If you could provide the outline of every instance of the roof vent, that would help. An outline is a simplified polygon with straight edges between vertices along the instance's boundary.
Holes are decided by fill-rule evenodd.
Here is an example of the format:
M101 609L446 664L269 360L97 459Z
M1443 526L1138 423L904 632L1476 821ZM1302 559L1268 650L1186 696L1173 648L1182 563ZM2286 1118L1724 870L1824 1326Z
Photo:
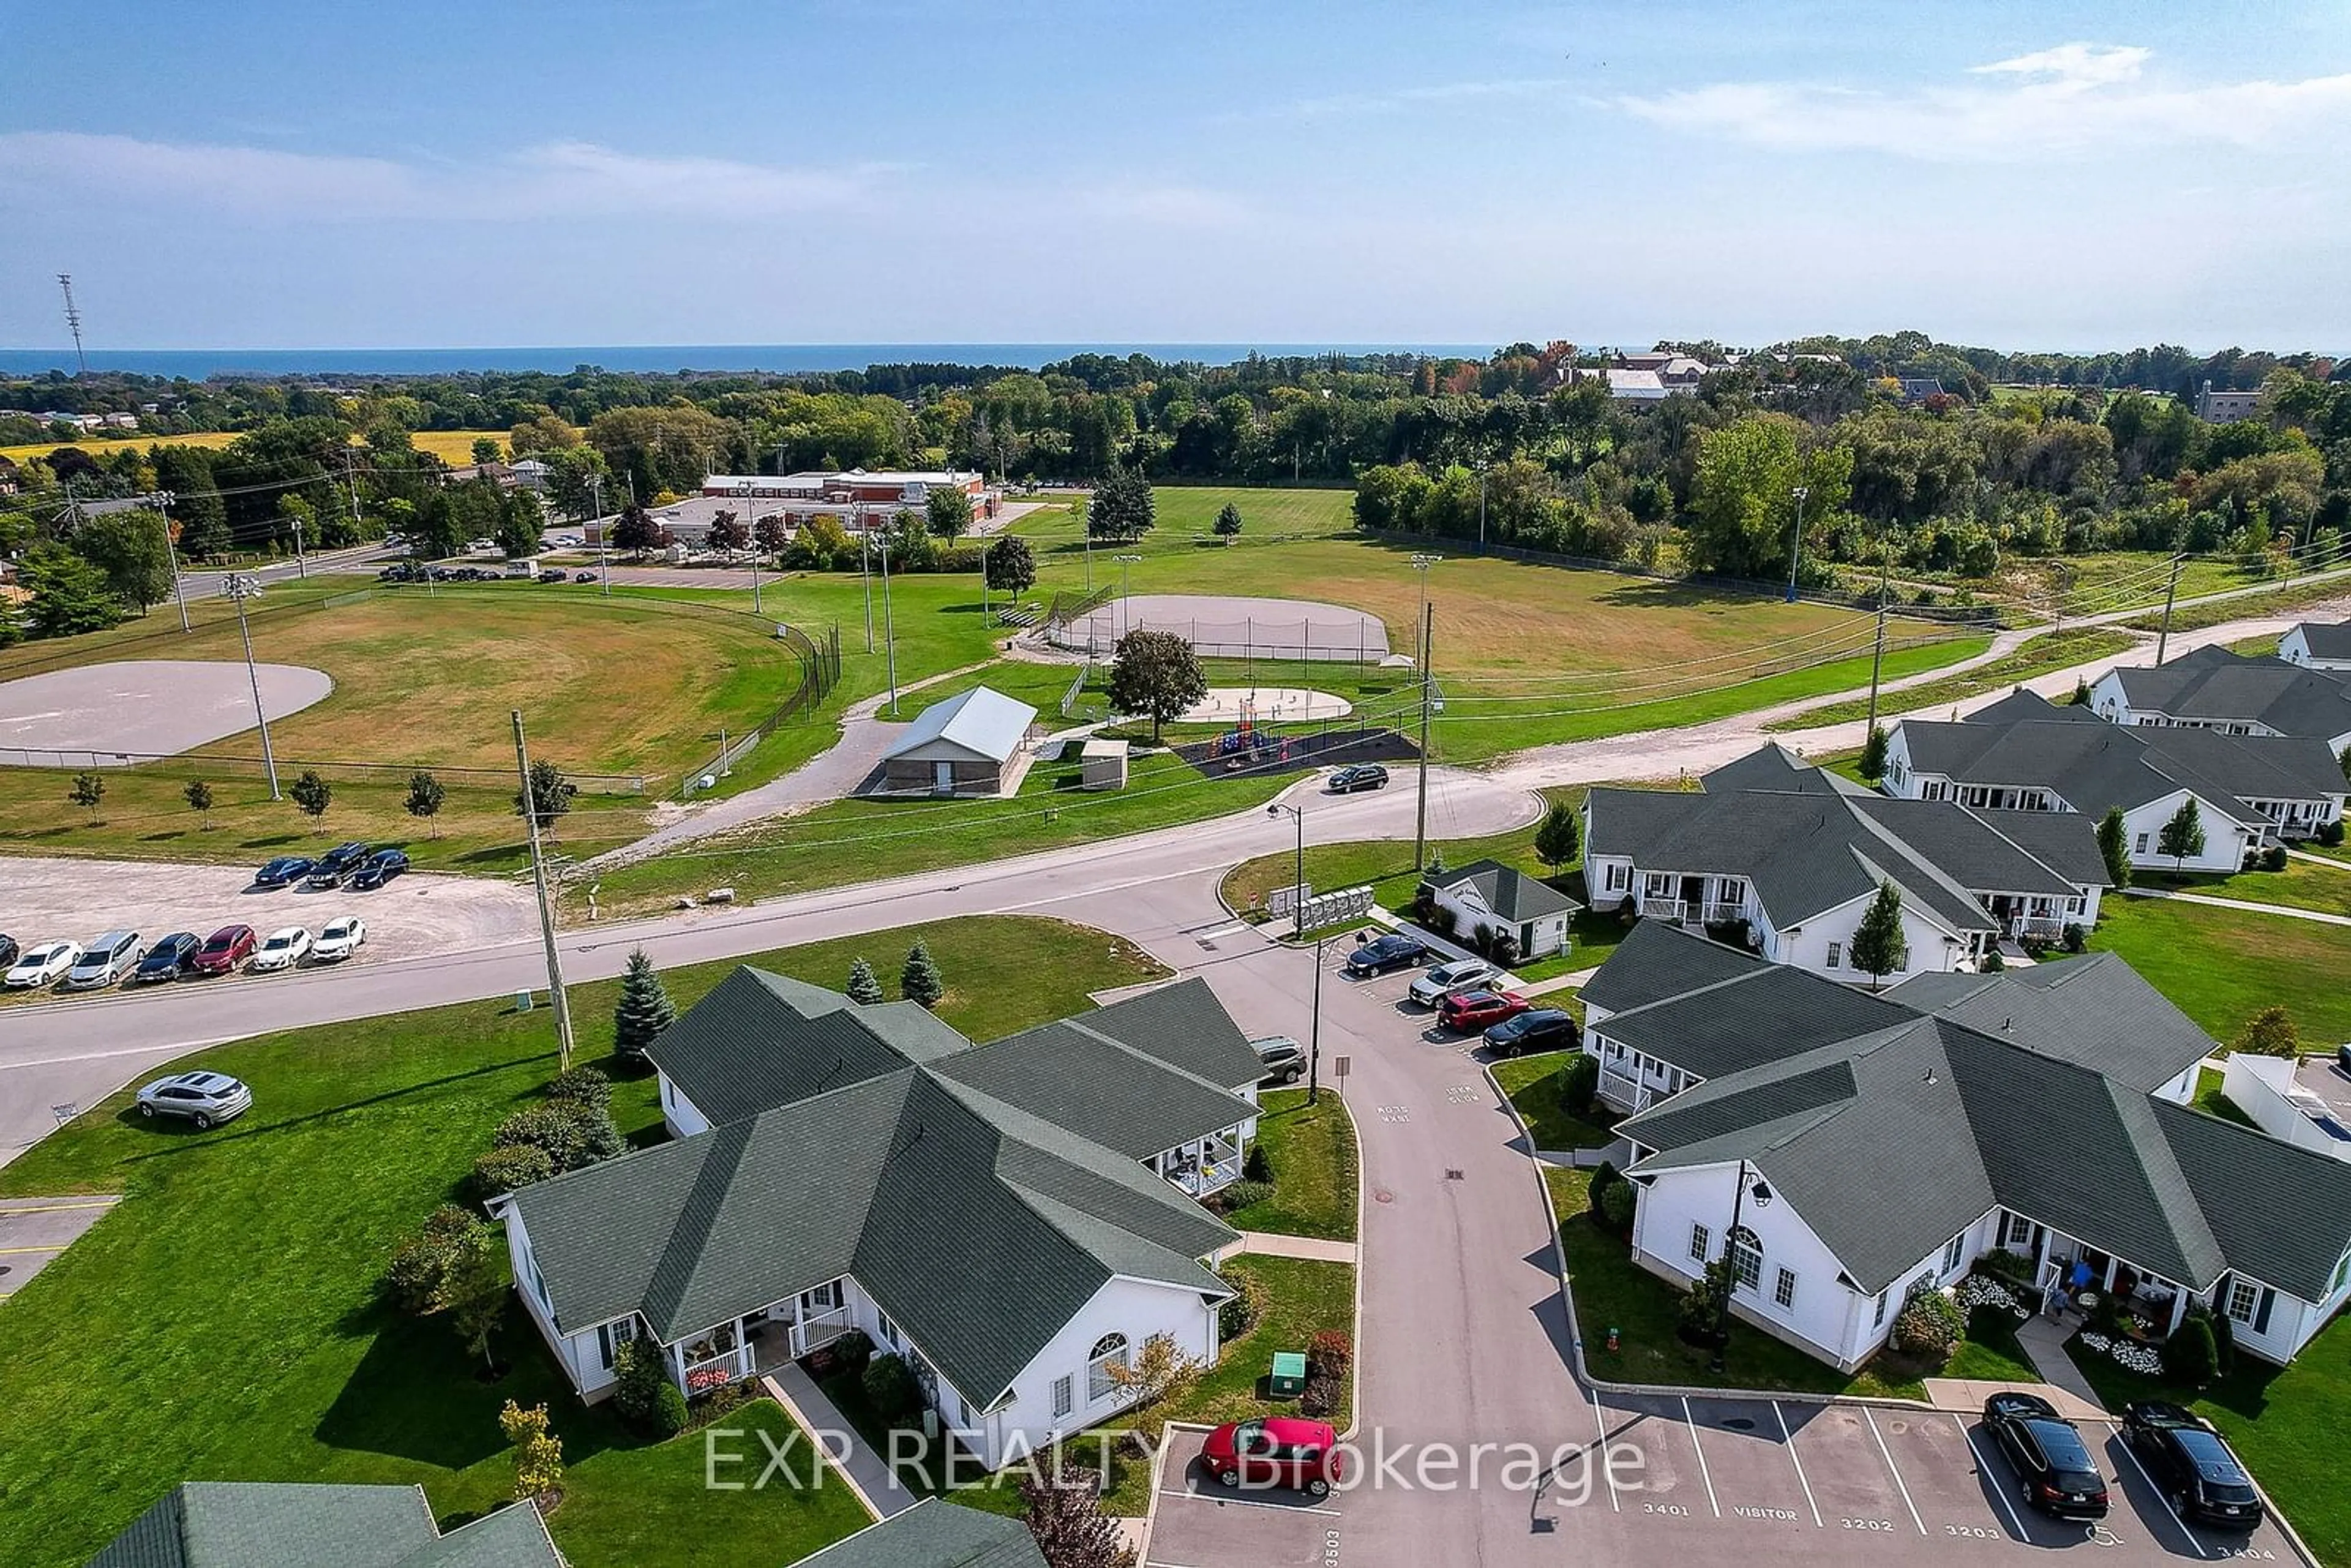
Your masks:
M2011 1017L2004 1018L2001 1027L2001 1033L2012 1032L2013 1021Z

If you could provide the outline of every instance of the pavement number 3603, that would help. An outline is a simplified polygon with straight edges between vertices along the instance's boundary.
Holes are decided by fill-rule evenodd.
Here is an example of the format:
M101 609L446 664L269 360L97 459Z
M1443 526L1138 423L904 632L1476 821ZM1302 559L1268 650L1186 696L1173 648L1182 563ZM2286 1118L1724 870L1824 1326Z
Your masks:
M1335 1568L1340 1561L1340 1531L1335 1529L1328 1529L1326 1532L1321 1561L1328 1568Z
M1892 1521L1863 1518L1842 1518L1839 1522L1843 1530L1876 1532L1891 1532L1894 1528Z

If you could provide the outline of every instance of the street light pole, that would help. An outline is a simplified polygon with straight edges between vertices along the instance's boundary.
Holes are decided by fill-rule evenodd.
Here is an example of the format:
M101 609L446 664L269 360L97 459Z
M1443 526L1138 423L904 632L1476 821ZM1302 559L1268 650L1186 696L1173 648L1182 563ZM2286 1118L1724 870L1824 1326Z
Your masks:
M1793 534L1792 539L1791 567L1785 601L1794 603L1798 597L1798 581L1803 507L1809 492L1808 486L1799 485L1793 486L1791 493L1796 503Z
M307 561L304 552L301 520L298 514L291 520L298 563L298 577L307 579Z
M1312 988L1309 1055L1309 1094L1308 1106L1311 1107L1319 1103L1320 1000L1326 945L1330 939L1326 936L1317 940L1314 949L1315 972Z
M1481 557L1486 551L1488 465L1481 461L1478 469L1479 491L1479 549Z
M611 527L601 512L601 475L591 475L591 506L595 512L599 532L600 570L602 596L609 598L611 591L609 572Z
M750 528L752 588L754 614L761 614L761 582L759 575L759 548L757 537L757 523L750 520L752 516L753 483L747 478L741 487L747 526Z
M1122 634L1132 630L1130 607L1128 601L1128 568L1144 559L1138 554L1120 553L1113 558L1121 569L1121 587Z
M527 822L528 844L548 972L550 1004L555 1011L559 1043L559 1071L569 1071L574 1044L574 1038L561 967L531 780L521 710L511 710L518 771L520 776L522 811Z
M158 513L166 546L179 615L184 634L192 630L186 603L185 588L176 557L176 546L172 534L171 521L165 509L177 499L172 492L162 492L157 495Z
M2175 554L2173 558L2155 663L2158 667L2164 663L2178 585L2186 557L2182 554Z
M1730 1331L1730 1304L1738 1285L1735 1254L1740 1234L1744 1202L1749 1191L1747 1181L1748 1163L1743 1157L1740 1161L1730 1228L1726 1237L1723 1260L1728 1278L1719 1301L1714 1345L1708 1369L1719 1376L1726 1371L1726 1349ZM1753 1190L1759 1207L1769 1205L1772 1196L1760 1175Z
M1419 575L1421 587L1421 617L1419 654L1420 702L1415 869L1423 869L1426 861L1428 751L1433 681L1430 664L1433 655L1433 612L1427 598L1427 572L1444 558L1433 555L1416 554L1411 558L1411 567Z
M881 559L884 616L884 636L891 716L895 718L898 707L898 694L894 667L894 632L892 616L888 557L892 541L885 538L877 547Z
M223 592L235 606L273 801L282 799L249 631L246 605L248 597L258 597L263 589L257 580L233 571L224 577Z
M1887 617L1887 600L1891 559L1882 557L1880 591L1878 601L1873 657L1873 668L1865 737L1875 733L1876 725L1880 681Z
M1303 885L1304 811L1300 807L1277 801L1268 805L1267 811L1270 818L1288 812L1295 821L1297 831L1292 915L1296 934L1302 935Z
M865 649L869 655L873 650L873 636L870 530L862 518L858 518L861 550L861 579L863 594Z

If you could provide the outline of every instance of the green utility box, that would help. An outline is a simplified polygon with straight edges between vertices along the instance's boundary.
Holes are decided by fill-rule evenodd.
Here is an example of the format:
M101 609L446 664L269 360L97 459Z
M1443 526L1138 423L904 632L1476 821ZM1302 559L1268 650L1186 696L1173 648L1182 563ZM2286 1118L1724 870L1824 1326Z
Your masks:
M1275 1398L1292 1398L1302 1395L1307 1380L1307 1358L1303 1353L1281 1352L1273 1356L1269 1383L1269 1396Z

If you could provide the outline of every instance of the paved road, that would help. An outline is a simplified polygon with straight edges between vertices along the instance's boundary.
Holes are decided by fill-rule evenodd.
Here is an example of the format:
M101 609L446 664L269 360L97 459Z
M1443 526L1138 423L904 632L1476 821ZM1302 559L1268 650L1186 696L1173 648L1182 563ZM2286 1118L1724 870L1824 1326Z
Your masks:
M266 565L235 568L235 573L270 584L299 580L304 577L357 572L380 560L387 560L402 554L377 542L343 549L310 553L298 562L291 559ZM181 572L181 584L189 600L217 595L228 572L225 570L193 569Z

